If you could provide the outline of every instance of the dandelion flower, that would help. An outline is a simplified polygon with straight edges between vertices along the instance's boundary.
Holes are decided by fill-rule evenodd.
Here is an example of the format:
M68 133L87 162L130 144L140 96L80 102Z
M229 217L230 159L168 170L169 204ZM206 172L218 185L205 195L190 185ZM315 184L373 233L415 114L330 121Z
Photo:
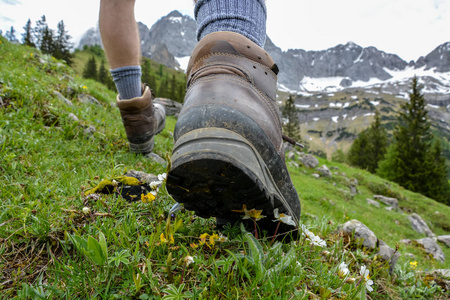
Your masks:
M340 278L345 278L349 273L348 267L345 262L342 262L339 266L338 274Z
M418 265L417 261L413 261L415 262L410 262L410 266L414 271L416 269Z
M360 270L360 274L363 278L366 288L369 292L371 292L373 291L372 284L373 286L373 281L370 279L369 275L369 271L365 265L363 265Z
M192 263L194 263L194 258L191 256L186 256L184 259L184 264L185 262L186 266L188 266Z
M153 193L147 193L146 195L142 194L141 195L141 201L144 203L150 203L155 200L156 197L155 196Z
M296 224L294 220L293 220L291 216L283 214L278 212L278 208L274 209L274 217L277 219L272 221L276 222L279 221L285 224L293 226L296 226Z
M87 87L86 86L82 86L83 89L87 89Z

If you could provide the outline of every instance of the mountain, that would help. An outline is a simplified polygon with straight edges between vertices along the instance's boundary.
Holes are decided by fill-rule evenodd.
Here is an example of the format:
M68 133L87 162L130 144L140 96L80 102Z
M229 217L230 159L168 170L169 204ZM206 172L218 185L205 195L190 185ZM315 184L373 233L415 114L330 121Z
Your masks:
M427 55L419 58L416 62L412 61L408 63L397 55L384 52L374 47L363 47L351 42L320 51L308 51L300 49L291 49L287 51L282 51L267 37L265 48L277 63L281 71L278 78L279 88L287 92L306 94L325 91L334 92L348 88L382 86L385 92L397 94L405 94L410 86L406 84L412 76L417 75L425 86L424 92L430 95L429 99L436 102L444 101L442 105L448 100L450 92L450 42L444 43ZM196 23L191 17L182 15L179 11L174 11L160 19L149 29L145 24L139 23L142 54L172 68L185 69L189 56L196 44ZM98 29L89 29L82 38L78 47L82 49L83 45L101 44Z

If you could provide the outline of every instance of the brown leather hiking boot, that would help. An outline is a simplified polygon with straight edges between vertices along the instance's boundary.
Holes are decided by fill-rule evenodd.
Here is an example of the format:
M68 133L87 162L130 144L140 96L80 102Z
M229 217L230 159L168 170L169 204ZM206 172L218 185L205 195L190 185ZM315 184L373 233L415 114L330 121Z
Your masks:
M127 100L121 100L118 95L116 102L121 114L127 137L129 141L130 151L134 153L140 153L144 154L149 153L153 150L154 142L154 136L163 130L165 126L165 109L163 105L157 103L153 104L154 95L148 86L143 85L143 96Z
M274 209L278 208L279 212L289 215L298 224L301 210L298 195L291 181L284 159L280 114L276 101L276 74L278 70L272 59L262 48L243 36L232 32L217 32L208 35L201 40L193 51L188 68L188 87L183 107L180 113L174 133L175 144L173 149L172 164L167 181L167 189L176 201L183 203L186 209L193 210L201 217L216 216L218 225L240 219L244 214L232 211L242 209L244 204L249 211L254 208L260 210L266 217L257 222L259 226L273 234L276 226L274 214ZM277 233L295 229L291 226L282 225Z

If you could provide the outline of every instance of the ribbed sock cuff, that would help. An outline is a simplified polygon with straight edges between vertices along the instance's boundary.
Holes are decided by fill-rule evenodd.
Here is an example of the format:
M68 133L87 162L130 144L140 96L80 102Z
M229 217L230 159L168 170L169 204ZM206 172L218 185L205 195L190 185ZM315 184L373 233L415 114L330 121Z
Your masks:
M238 33L248 38L263 48L266 37L266 22L267 14L264 0L198 0L195 6L194 13L197 23L197 39L199 40L210 33L220 31L230 31Z
M130 99L142 96L141 77L142 72L140 66L127 66L125 67L121 67L114 69L110 70L113 80L115 83L116 87L121 99Z

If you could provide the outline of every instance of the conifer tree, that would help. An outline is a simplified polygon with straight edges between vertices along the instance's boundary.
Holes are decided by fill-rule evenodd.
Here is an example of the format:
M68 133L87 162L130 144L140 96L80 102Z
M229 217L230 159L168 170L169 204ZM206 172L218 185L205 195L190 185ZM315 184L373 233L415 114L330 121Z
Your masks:
M29 18L26 24L23 28L24 29L24 33L22 35L22 44L25 45L32 47L36 47L36 45L34 43L33 33L33 29L31 25L31 21Z
M94 56L91 56L91 57L86 64L86 65L83 71L83 77L85 78L97 80L98 79L97 70L97 66L96 61Z
M11 26L10 30L5 33L5 38L12 43L18 42L17 41L17 39L15 35L16 35L16 31L13 26Z
M72 61L72 55L70 52L70 48L71 50L72 46L70 42L71 37L66 30L65 27L63 20L62 20L58 23L57 28L57 34L54 43L54 48L51 54L56 58L59 59L65 60L68 65L71 65Z
M170 82L169 99L176 101L178 100L177 97L177 85L176 76L174 75L172 75L171 82Z
M283 121L282 130L283 128L283 133L297 142L301 144L301 137L300 128L298 120L298 109L296 108L293 95L290 95L285 104L282 111Z
M348 159L351 165L356 166L363 169L367 169L370 173L375 173L378 166L378 162L384 158L387 150L387 134L385 129L381 125L381 120L379 112L376 111L374 120L370 127L362 132L360 134L357 139L353 142L348 155Z
M52 54L54 49L54 35L53 30L49 28L47 24L45 15L43 15L40 20L36 22L36 26L34 29L34 35L36 40L36 44L37 46L43 53L48 54Z
M147 83L151 88L155 88L154 87L150 85L151 68L151 64L149 59L145 58L143 58L141 65L141 69L142 75L141 79L143 83Z
M441 195L448 187L448 182L446 185L446 172L442 172L441 168L445 168L445 163L441 158L440 145L434 146L434 151L432 143L433 135L430 129L430 123L428 119L425 98L421 92L422 86L418 85L418 80L415 76L412 81L410 97L410 101L403 104L398 117L399 124L394 131L394 143L390 148L385 160L380 162L378 173L383 177L396 182L406 188L413 191L421 193L436 200L443 201L443 198L449 195Z

